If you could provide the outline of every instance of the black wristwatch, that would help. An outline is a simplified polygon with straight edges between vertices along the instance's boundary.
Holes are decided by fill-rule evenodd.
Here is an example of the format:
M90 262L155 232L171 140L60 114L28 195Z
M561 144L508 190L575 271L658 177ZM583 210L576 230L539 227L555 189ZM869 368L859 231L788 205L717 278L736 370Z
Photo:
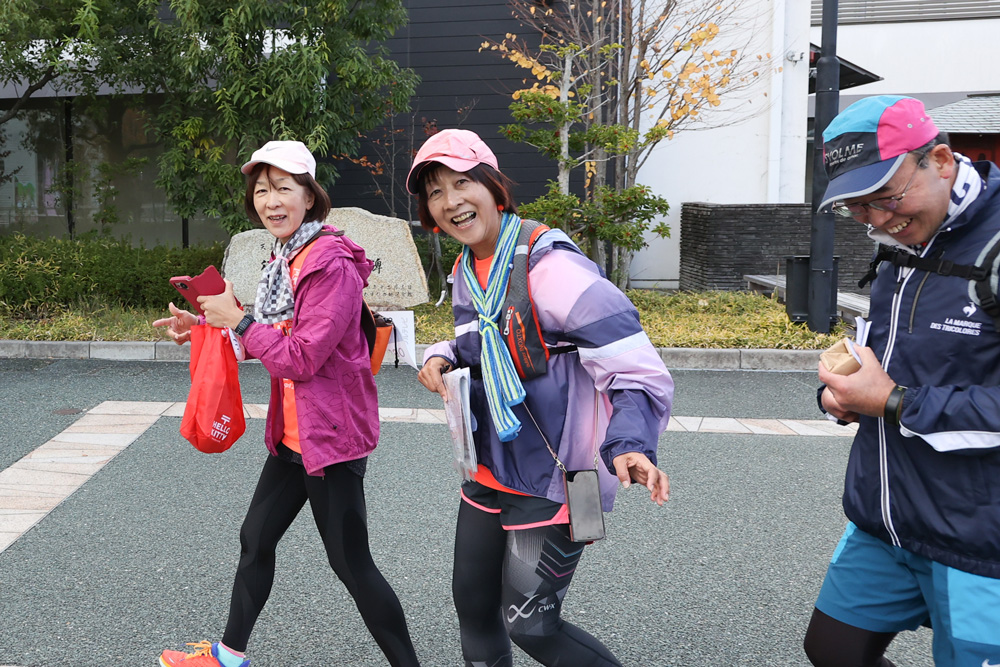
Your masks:
M249 315L245 315L235 328L233 330L236 335L242 336L248 328L255 320Z
M894 426L899 426L903 407L903 400L907 387L896 385L891 391L885 404L884 413L884 418L886 422Z

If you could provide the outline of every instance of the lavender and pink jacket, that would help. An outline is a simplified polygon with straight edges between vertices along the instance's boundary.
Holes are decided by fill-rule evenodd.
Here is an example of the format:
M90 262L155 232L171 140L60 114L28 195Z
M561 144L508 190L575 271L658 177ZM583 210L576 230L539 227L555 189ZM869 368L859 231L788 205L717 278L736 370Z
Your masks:
M554 229L542 234L530 252L528 281L545 343L550 346L575 345L576 351L551 356L545 375L522 382L527 396L524 402L511 408L521 423L520 433L512 442L500 442L491 418L482 379L473 379L470 386L470 402L475 421L473 433L478 462L488 468L497 480L508 488L561 503L565 501L563 478L542 438L543 433L569 470L594 469L595 447L605 465L598 466L603 508L610 512L619 484L612 465L614 457L627 452L642 452L655 464L659 437L667 427L673 400L674 381L641 326L636 308L560 230ZM433 344L425 351L424 362L434 356L441 356L457 367L470 367L479 371L481 348L478 319L462 270L455 276L452 296L456 339Z
M377 445L379 426L376 385L371 370L368 346L359 324L363 289L373 268L363 249L345 236L321 236L314 242L300 274L296 290L291 335L286 336L271 326L258 323L251 324L242 337L247 356L259 359L271 375L271 391L264 442L273 455L284 433L281 378L295 381L295 401L303 462L308 474L322 477L325 466L367 456ZM325 231L336 231L335 227L325 226Z

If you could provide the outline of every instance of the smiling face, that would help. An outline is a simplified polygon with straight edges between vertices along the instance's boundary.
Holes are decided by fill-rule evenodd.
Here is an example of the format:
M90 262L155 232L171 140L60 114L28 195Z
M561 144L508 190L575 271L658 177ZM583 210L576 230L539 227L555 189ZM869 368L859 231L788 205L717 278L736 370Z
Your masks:
M889 234L892 238L902 244L911 246L926 243L936 234L947 214L951 190L957 174L953 153L947 145L941 144L934 147L924 159L925 166L920 166L914 156L909 157L883 188L863 197L848 200L847 204L864 204L872 201L905 194L898 202L897 208L893 211L868 209L864 214L854 216L858 221L872 225L876 229Z
M477 258L484 259L493 256L500 229L502 216L497 209L498 203L491 192L484 184L472 180L467 173L455 171L442 165L422 180L428 209L436 225L447 234L470 248Z
M310 189L298 183L292 174L273 166L268 166L260 172L253 186L253 199L254 207L261 221L269 232L284 243L303 223L307 211L311 209L316 197Z

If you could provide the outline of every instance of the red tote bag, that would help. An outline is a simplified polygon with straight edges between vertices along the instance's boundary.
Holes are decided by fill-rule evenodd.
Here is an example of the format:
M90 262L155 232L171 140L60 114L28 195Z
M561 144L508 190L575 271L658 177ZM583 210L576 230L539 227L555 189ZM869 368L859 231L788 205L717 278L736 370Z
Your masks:
M218 453L228 450L245 431L245 421L239 381L238 364L227 330L206 325L195 325L191 330L190 371L192 382L180 429L181 435L200 451L207 453Z

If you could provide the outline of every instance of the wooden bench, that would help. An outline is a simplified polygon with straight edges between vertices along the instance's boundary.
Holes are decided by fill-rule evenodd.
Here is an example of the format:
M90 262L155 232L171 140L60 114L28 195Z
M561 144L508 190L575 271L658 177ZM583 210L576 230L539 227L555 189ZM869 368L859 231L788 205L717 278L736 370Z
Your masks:
M837 291L837 311L842 319L852 322L856 316L867 317L869 313L870 301L868 296ZM784 300L786 288L786 277L782 275L744 275L749 290L757 292L775 292L780 300Z

